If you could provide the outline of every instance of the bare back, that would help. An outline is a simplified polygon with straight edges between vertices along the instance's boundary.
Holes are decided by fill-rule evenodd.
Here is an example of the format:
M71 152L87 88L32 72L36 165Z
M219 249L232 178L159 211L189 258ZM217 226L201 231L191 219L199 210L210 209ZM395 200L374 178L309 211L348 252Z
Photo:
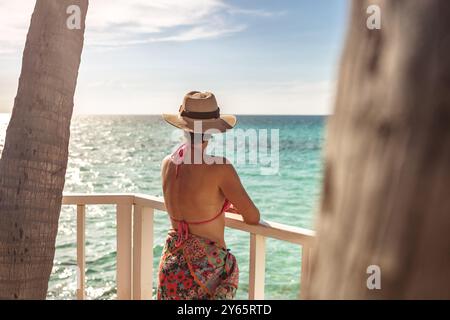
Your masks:
M218 180L220 165L215 164L211 165L205 164L180 164L177 178L175 180L176 170L176 165L167 158L163 161L162 175L164 198L169 215L179 220L185 220L189 222L204 221L215 217L222 208L225 198L219 187ZM224 230L225 222L223 215L205 224L193 224L189 225L189 230L194 234L205 237L219 243L220 245L225 246L224 239ZM173 229L177 227L176 222L171 220Z
M244 210L246 214L239 212L248 223L257 223L259 219L259 212L245 191L232 165L219 163L211 164L179 164L177 173L177 165L171 161L169 155L162 161L162 179L164 198L167 210L170 216L178 220L184 220L188 222L206 221L215 217L220 213L226 199L229 199L236 208ZM226 247L224 239L225 217L221 215L207 223L199 224L189 224L189 232L209 239L216 242L221 246ZM177 229L177 223L171 219L172 227Z

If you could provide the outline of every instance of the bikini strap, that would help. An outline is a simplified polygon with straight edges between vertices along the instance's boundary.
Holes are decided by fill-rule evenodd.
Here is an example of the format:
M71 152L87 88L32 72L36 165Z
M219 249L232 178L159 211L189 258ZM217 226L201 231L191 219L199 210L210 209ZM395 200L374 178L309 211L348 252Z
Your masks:
M179 223L183 222L189 225L190 224L196 224L194 225L202 224L210 222L214 220L229 209L231 205L231 202L227 199L225 199L225 201L223 205L221 210L213 217L209 219L201 221L195 221L189 222L183 219L177 219L171 216L169 217L174 221Z
M169 215L170 219L178 223L177 233L178 235L177 240L174 246L178 247L188 238L189 230L189 224L202 224L210 222L214 220L224 213L224 212L230 208L231 204L229 200L226 198L221 210L213 217L207 220L194 222L188 222L183 219L177 219ZM178 176L179 170L179 166L182 162L184 158L186 148L186 144L181 144L177 149L170 157L171 161L176 165L175 178L179 177Z
M176 165L175 176L176 179L178 176L179 170L179 166L183 161L185 153L186 148L186 144L182 144L175 150L170 157L171 161Z
M185 222L188 224L192 224L196 225L208 223L214 220L220 216L223 212L221 211L213 217L209 219L201 221Z
M181 246L185 239L186 240L188 238L189 234L189 228L187 223L185 222L187 221L181 220L183 221L178 221L177 235L177 239L175 243L175 247L177 248Z
M177 248L182 245L183 242L188 238L189 234L189 224L195 224L195 225L208 223L214 220L224 213L231 205L231 202L227 199L225 199L224 205L219 213L213 217L207 220L199 221L195 222L188 222L183 219L176 219L169 215L170 219L178 223L177 234L177 239L175 243L175 245Z

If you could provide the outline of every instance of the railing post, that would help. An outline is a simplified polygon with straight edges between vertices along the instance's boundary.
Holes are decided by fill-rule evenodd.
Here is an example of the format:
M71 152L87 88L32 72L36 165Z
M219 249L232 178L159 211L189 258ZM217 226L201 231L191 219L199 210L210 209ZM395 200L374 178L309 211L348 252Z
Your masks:
M154 210L166 210L163 200L155 197L142 195L102 194L96 194L88 195L77 194L63 196L63 205L77 205L77 277L78 281L77 292L77 299L85 299L85 225L86 205L115 204L117 213L117 254L116 275L117 299L151 299L153 292L153 220ZM226 218L226 226L250 233L249 299L264 299L265 267L265 238L267 237L289 242L302 246L302 259L300 279L301 283L299 297L304 298L310 284L311 256L314 249L314 231L274 223L267 223L263 225L255 226L245 224L240 216L227 213Z
M117 260L116 273L117 295L117 299L124 300L131 299L132 295L132 221L132 204L117 204L116 210L117 228Z
M249 300L264 299L265 272L265 237L261 235L250 233L250 255L249 278Z
M77 300L85 300L85 205L77 205L77 222L76 226L77 244Z
M153 289L153 221L154 209L149 207L143 207L139 205L134 205L133 230L133 299L140 300L148 300L152 299Z
M309 283L310 268L310 264L311 248L307 246L302 246L302 257L301 266L300 287L299 299L304 299Z

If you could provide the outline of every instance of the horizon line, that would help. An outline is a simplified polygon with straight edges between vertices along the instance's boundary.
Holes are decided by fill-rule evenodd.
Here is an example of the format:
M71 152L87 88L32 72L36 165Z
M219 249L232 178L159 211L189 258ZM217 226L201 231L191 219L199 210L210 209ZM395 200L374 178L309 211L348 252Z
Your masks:
M162 116L162 113L73 113L73 116L90 116L88 115L97 116ZM242 113L235 113L232 115L241 116L331 116L332 114L333 113L327 114L278 114L266 113L262 114ZM0 115L11 115L12 112L0 112Z

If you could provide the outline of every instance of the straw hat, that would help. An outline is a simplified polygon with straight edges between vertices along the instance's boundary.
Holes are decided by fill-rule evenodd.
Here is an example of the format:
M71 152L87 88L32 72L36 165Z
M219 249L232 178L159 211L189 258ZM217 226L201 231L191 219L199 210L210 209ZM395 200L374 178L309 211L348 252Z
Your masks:
M194 132L194 122L198 122L196 124L195 132L199 131L197 128L201 122L201 132L204 132L210 129L215 129L223 132L234 127L236 123L236 117L233 115L220 115L220 111L214 94L210 92L203 92L193 91L186 94L180 107L178 114L164 114L162 115L165 121L174 126L187 131Z

